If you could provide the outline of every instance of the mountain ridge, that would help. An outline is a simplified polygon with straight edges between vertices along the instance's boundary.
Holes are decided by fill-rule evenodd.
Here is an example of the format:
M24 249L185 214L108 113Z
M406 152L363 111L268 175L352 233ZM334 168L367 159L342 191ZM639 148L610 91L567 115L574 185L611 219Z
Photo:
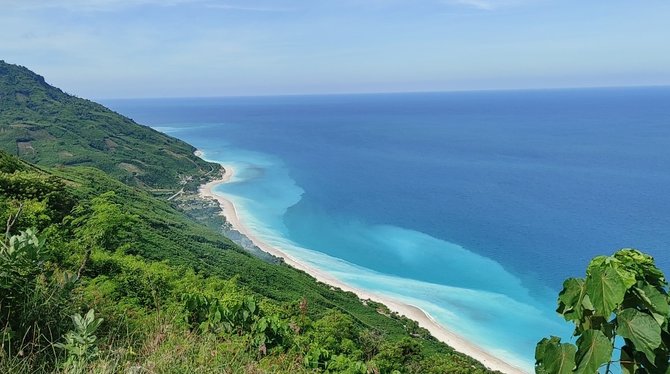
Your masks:
M46 166L95 166L123 181L128 183L153 187L172 188L178 185L197 186L193 179L197 182L206 174L219 169L219 165L207 162L194 155L195 148L184 142L137 123L97 103L70 95L48 84L44 78L24 67L0 61L0 149L36 164Z

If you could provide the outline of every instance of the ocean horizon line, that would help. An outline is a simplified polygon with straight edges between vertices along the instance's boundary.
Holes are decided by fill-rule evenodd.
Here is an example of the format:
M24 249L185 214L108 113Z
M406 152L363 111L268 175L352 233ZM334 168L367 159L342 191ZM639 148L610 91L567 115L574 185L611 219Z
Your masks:
M425 90L389 91L336 92L312 93L245 94L189 96L167 96L161 97L157 96L135 97L94 97L93 100L105 102L168 100L175 100L196 99L200 100L215 99L285 98L329 97L346 96L381 96L410 95L414 94L419 95L424 94L428 95L435 94L499 93L516 92L535 92L578 91L605 90L650 89L670 89L670 84L647 85L643 85L633 84L635 85L571 86L538 87L518 88L500 88L466 89Z

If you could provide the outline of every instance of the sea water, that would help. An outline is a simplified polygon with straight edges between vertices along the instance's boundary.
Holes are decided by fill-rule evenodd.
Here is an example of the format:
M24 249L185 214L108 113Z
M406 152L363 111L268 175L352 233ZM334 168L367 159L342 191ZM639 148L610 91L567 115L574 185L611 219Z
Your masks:
M261 239L347 283L418 306L449 329L502 358L531 371L536 341L550 334L569 337L571 329L555 312L556 296L565 277L582 276L590 257L633 246L653 255L664 272L670 271L670 154L670 88L615 88L607 89L224 98L110 100L104 103L137 121L184 140L204 151L206 157L235 167L233 182L218 187L218 191L232 198L244 223Z

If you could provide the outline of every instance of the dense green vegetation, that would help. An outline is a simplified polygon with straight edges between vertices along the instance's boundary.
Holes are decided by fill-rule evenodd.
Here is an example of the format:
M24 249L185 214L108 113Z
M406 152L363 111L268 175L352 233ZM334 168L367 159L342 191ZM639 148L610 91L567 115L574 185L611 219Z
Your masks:
M415 322L389 312L384 306L317 282L310 276L285 265L266 262L250 255L214 230L191 219L164 197L156 197L155 187L174 183L193 175L193 184L206 175L211 165L192 158L192 147L129 121L96 104L67 96L24 68L0 63L0 144L15 154L20 143L29 141L35 152L19 147L18 155L41 166L25 162L0 150L0 372L175 372L229 372L462 373L488 372L481 364L435 340ZM92 140L123 133L116 150L98 146ZM136 160L143 173L128 174L117 164ZM86 156L83 162L62 162L60 152Z
M651 257L633 249L622 249L610 257L602 256L594 258L588 266L585 278L571 278L566 280L558 299L558 313L575 325L574 335L578 337L576 344L564 343L557 337L546 338L538 343L536 351L536 372L544 374L595 373L599 371L609 373L615 368L626 374L661 373L670 373L670 307L665 276L655 265Z
M44 78L23 67L8 64L0 60L0 149L36 164L45 166L76 165L94 166L127 183L171 188L180 183L188 184L188 177L198 179L218 166L205 162L192 154L196 150L187 143L160 133L150 128L138 124L96 103L69 95L45 82Z

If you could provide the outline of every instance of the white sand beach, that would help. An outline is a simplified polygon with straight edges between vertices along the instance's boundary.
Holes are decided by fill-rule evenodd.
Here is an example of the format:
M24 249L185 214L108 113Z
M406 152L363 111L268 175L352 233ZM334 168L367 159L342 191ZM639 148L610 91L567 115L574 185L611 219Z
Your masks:
M439 324L425 312L417 307L400 302L391 298L353 287L342 282L323 271L303 264L278 248L269 245L258 238L241 221L234 204L223 195L214 193L213 188L217 185L230 181L235 170L228 165L221 164L226 171L221 179L215 180L201 186L199 192L202 197L217 200L222 208L222 214L235 229L249 238L260 249L277 257L283 258L286 264L310 274L319 281L355 294L364 301L368 299L385 304L389 309L414 320L418 322L420 326L428 330L436 338L452 347L458 351L476 359L490 369L512 374L527 372L512 365L473 344ZM197 150L196 155L201 157L203 153Z

